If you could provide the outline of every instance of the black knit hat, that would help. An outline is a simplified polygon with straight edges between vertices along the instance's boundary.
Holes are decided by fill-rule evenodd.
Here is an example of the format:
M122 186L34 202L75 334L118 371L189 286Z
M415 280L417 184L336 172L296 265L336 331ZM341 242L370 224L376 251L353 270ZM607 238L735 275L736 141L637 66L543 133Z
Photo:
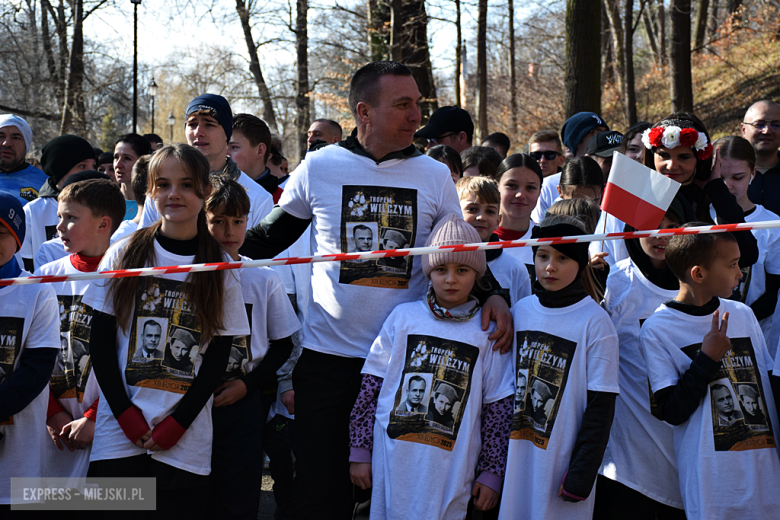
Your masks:
M84 139L78 136L72 135L62 135L51 140L43 147L41 159L41 166L43 171L50 177L55 185L77 164L87 159L95 159L95 153L91 145Z
M62 189L63 189L69 185L77 182L94 179L98 179L111 180L109 176L104 173L99 172L94 170L83 170L75 173L68 177L63 184Z

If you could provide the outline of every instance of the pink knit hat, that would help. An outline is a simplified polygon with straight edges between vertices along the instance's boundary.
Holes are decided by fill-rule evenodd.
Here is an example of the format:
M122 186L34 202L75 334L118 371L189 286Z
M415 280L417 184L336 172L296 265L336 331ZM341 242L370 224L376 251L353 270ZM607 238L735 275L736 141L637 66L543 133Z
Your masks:
M478 243L482 241L477 231L460 217L454 214L450 214L438 223L426 242L426 247L432 247L450 245L457 245L473 243ZM457 263L466 265L474 269L482 277L487 269L485 252L480 250L475 251L457 252L445 251L428 255L422 255L422 268L426 277L430 278L431 271L437 266L448 263Z

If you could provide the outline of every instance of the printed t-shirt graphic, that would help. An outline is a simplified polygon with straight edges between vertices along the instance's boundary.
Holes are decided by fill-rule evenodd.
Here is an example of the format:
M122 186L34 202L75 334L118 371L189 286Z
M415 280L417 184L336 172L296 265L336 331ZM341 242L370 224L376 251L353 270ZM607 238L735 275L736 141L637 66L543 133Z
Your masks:
M710 414L712 420L715 451L738 451L776 447L771 423L768 416L761 379L756 372L756 361L753 346L749 337L731 338L732 347L721 360L721 368L715 380L709 383L709 391L711 398ZM701 349L702 344L698 343L680 349L692 360Z
M554 425L561 399L568 379L569 363L574 354L577 343L551 334L537 331L517 331L517 342L516 377L521 382L524 376L527 385L525 393L521 400L516 393L515 412L512 419L510 438L530 440L538 447L546 451Z
M174 280L152 277L147 284L139 284L135 300L135 310L130 333L130 345L125 373L127 385L151 388L184 394L188 390L194 378L194 363L199 351L201 329L197 317L192 310L186 296L188 283Z
M236 379L246 375L246 368L248 363L252 361L251 342L251 335L234 337L228 362L224 378L225 381ZM253 304L245 302L245 306L250 329L252 328L252 310Z
M374 186L364 186L344 185L342 189L341 228L341 249L343 253L408 248L414 247L417 221L417 189ZM340 263L339 283L376 287L404 289L408 288L414 257L407 256L364 260L344 261Z
M83 400L86 386L91 370L89 340L92 315L87 307L81 303L81 295L57 295L60 318L60 332L61 348L51 378L51 385L54 395L57 399L76 398L80 404Z
M423 335L409 335L407 339L406 357L400 385L396 393L393 411L390 415L387 431L389 438L430 445L452 451L469 397L474 365L479 354L479 348L461 342Z
M3 317L0 321L0 385L2 385L5 379L12 374L22 344L22 336L24 328L24 318L20 317ZM0 417L0 425L13 425L13 416L6 418Z

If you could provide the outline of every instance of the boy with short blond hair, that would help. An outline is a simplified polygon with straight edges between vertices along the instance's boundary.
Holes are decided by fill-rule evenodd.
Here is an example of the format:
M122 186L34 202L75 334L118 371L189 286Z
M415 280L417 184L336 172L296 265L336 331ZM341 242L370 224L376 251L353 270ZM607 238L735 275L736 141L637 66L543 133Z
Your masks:
M60 333L61 351L50 380L50 396L46 422L49 438L46 463L47 475L54 477L85 477L94 431L99 389L96 380L91 374L90 346L89 342L91 314L80 300L89 286L89 281L68 281L53 284L60 307ZM95 271L109 246L111 237L121 223L125 213L125 201L118 186L110 180L93 178L67 184L59 194L57 214L59 219L57 230L65 250L69 255L39 267L35 275L69 275Z
M674 443L681 493L688 520L718 518L769 518L774 516L780 506L780 496L776 491L776 482L780 481L780 466L774 429L778 427L778 416L770 382L773 364L758 322L748 306L727 299L743 277L739 265L740 250L732 234L723 233L672 236L664 254L666 262L681 284L676 297L662 305L641 327L640 343L659 416L673 426ZM760 424L749 424L738 410L737 387L749 385L766 420ZM685 226L705 225L701 223L690 223Z
M214 432L212 459L212 484L208 510L211 517L226 513L235 518L256 518L259 508L263 466L262 433L268 411L263 409L262 390L275 379L280 387L282 399L291 411L293 406L292 371L294 365L292 335L300 329L300 324L280 278L271 268L264 267L240 269L242 293L249 319L251 336L234 338L230 364L222 385L216 389L212 413ZM250 201L242 186L226 176L212 176L212 191L206 202L206 214L209 231L233 261L250 260L237 254L245 238Z
M497 242L501 240L493 233L501 222L500 207L500 195L496 182L490 178L479 176L461 178L456 184L462 212L464 220L477 230L483 242ZM500 285L504 294L509 296L512 305L524 297L531 295L531 288L530 279L527 268L519 259L507 254L502 254L504 249L486 250L488 270Z

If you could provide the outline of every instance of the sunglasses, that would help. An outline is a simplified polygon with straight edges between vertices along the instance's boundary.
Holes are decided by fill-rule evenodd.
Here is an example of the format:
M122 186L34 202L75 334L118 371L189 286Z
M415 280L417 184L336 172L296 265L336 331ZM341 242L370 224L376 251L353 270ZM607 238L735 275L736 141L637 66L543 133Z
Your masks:
M535 160L540 161L544 157L548 161L554 161L557 157L563 155L556 151L535 151L528 154Z
M773 121L769 122L759 121L751 123L749 122L745 122L743 123L754 127L757 131L762 132L768 127L774 132L780 130L780 121Z
M439 140L458 134L460 132L452 132L448 134L445 134L436 138L434 138L428 139L428 143L433 145L437 145Z

